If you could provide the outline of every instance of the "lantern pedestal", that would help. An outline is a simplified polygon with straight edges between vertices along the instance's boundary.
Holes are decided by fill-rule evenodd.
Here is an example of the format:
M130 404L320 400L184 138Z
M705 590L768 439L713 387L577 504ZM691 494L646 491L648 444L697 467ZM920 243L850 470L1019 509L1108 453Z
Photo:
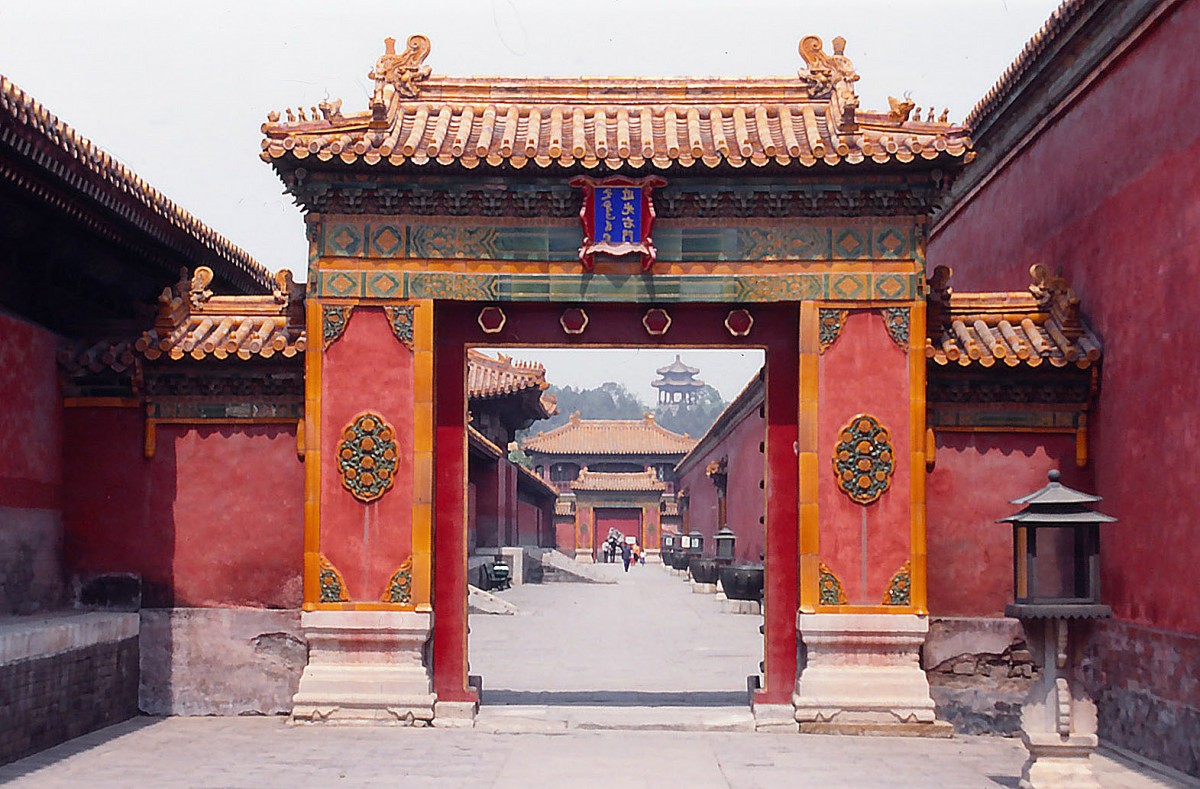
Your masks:
M797 624L808 658L798 679L793 699L795 718L803 732L923 735L950 736L950 725L936 721L928 680L919 663L919 654L929 628L927 618L908 614L798 614Z
M433 720L435 696L429 671L424 658L426 646L431 634L431 613L404 611L348 611L322 610L304 612L300 621L309 645L309 657L294 698L291 723L412 725Z
M1074 680L1090 626L1089 619L1048 618L1022 618L1031 651L1041 670L1040 679L1030 691L1022 707L1022 739L1030 755L1023 768L1020 786L1024 789L1044 789L1048 787L1092 789L1100 786L1093 774L1090 757L1098 744L1096 706L1080 682Z

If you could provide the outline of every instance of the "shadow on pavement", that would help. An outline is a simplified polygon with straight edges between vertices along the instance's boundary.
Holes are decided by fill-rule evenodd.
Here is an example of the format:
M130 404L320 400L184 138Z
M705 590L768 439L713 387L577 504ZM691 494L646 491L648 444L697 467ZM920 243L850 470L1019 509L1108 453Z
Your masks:
M0 765L0 784L31 775L74 756L162 722L165 718L141 715L106 727L72 739L5 765Z
M749 707L746 691L683 691L679 692L586 690L582 691L522 691L499 689L485 689L482 702L485 706L598 706L631 707Z

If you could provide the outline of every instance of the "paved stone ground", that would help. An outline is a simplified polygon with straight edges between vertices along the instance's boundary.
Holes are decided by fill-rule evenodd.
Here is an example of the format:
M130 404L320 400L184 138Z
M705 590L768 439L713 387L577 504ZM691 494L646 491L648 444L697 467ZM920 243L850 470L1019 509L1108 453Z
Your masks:
M722 613L712 595L692 594L689 585L659 565L636 566L626 574L619 565L596 565L619 581L616 585L564 583L513 587L500 595L521 609L515 616L473 615L470 620L470 673L483 676L484 700L478 726L495 731L534 731L573 728L662 728L752 730L746 676L757 673L762 654L761 617Z
M1018 740L961 736L951 740L841 737L750 732L744 676L755 671L761 654L760 617L722 614L711 596L697 595L661 567L649 566L621 573L618 585L561 584L517 587L503 595L523 609L518 616L471 617L472 672L485 675L485 701L476 730L381 728L290 727L280 718L138 718L0 768L0 784L16 787L351 787L619 787L822 787L935 787L939 789L1015 787L1025 753ZM1189 786L1104 754L1094 759L1104 789Z

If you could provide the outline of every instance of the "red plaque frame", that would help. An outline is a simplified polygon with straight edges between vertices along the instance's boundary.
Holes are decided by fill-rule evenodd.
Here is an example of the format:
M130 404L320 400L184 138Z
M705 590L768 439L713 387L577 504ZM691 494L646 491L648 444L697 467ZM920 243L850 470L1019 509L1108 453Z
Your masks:
M595 178L588 176L577 176L569 181L570 186L584 189L584 198L580 216L584 234L583 243L579 250L579 258L586 272L594 269L594 257L596 253L615 255L640 254L642 272L649 272L657 257L652 238L653 223L656 217L651 191L656 187L666 187L666 180L658 176L648 176L634 179L623 176L614 176L603 178ZM642 237L640 242L628 243L596 242L593 236L595 208L595 189L610 187L632 187L642 189L641 222Z

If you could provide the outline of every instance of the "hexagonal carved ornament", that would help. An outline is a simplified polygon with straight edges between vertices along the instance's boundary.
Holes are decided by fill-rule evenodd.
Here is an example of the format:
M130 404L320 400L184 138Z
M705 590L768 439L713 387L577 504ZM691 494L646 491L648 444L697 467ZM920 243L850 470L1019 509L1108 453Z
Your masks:
M338 448L338 467L342 477L343 485L355 498L365 503L377 500L392 486L397 465L397 447L394 428L377 413L365 412L356 417L343 431L343 439Z
M894 452L887 429L882 426L875 417L865 414L859 414L851 419L839 432L839 442L836 447L833 462L839 488L854 501L864 505L874 502L888 489L895 466Z
M731 335L735 337L744 337L749 335L754 323L754 318L748 310L744 309L732 310L728 313L724 322L724 326Z
M672 321L666 310L659 308L654 308L647 311L642 320L643 325L647 333L653 336L663 336L669 331Z
M560 324L564 332L569 335L581 335L586 329L589 322L589 318L585 310L581 308L569 308L564 311L560 317Z
M507 317L501 308L494 306L483 307L477 318L477 322L483 332L487 334L495 334L502 331L507 321Z

